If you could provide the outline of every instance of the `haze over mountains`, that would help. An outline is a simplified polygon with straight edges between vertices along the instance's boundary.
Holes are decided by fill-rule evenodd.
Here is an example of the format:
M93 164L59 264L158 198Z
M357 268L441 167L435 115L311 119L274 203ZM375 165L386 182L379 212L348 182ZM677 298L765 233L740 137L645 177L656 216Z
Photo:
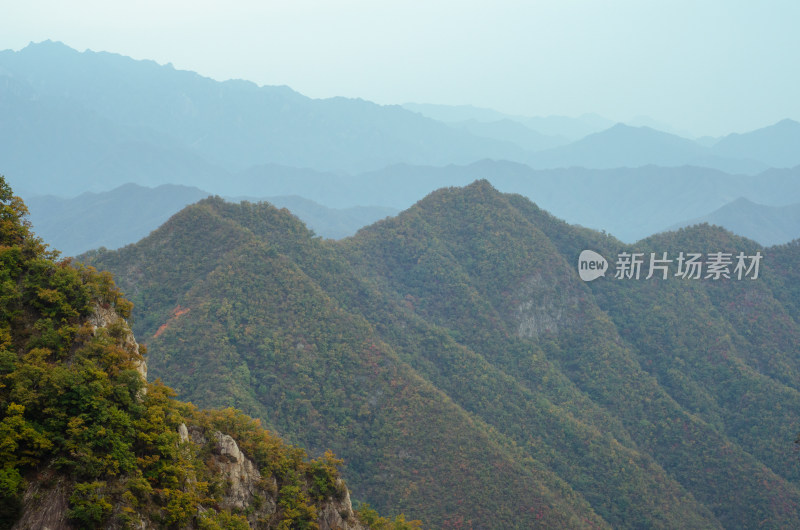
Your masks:
M133 184L127 184L108 192L97 193L87 192L73 198L65 199L50 195L34 196L27 201L31 222L37 229L38 234L54 248L68 257L101 247L115 249L142 239L185 206L207 197L209 193L194 187L163 185L151 189ZM387 207L354 207L339 209L329 208L295 195L262 198L238 197L234 200L267 201L280 208L288 208L321 237L339 239L353 234L360 228L385 217L396 214L398 210Z
M767 206L755 203L745 198L740 198L703 217L692 219L674 225L669 228L673 230L692 225L705 223L722 226L737 234L744 236L765 245L780 245L796 239L800 229L800 203L783 206Z
M127 182L107 173L109 164L118 164L148 177L142 184L189 184L209 188L208 178L266 163L344 172L378 168L400 161L425 164L467 162L485 157L520 158L525 151L509 144L478 138L398 107L382 107L366 101L340 98L313 100L284 87L260 87L245 81L217 82L192 73L107 53L77 52L59 43L46 42L29 46L19 52L4 51L0 57L3 74L3 131L14 131L13 138L4 138L2 156L7 162L7 172L30 186L46 184L55 193L105 189ZM59 169L61 186L51 176ZM50 153L48 160L36 155L44 150ZM50 134L39 134L46 125ZM175 167L164 167L163 158ZM194 172L198 174L192 182L187 181ZM199 173L197 163L207 168Z
M336 239L352 235L360 228L408 207L434 187L463 186L476 179L487 178L500 190L535 197L537 205L570 222L608 232L627 242L633 242L658 232L700 222L717 224L766 245L786 243L800 235L800 226L792 213L791 205L800 202L800 170L769 170L755 177L731 175L712 169L648 167L604 170L581 169L534 170L522 164L487 160L464 166L435 167L396 165L378 171L332 180L333 176L306 170L289 171L272 167L254 168L248 174L255 197L236 197L254 202L266 200L277 206L288 208L320 236ZM72 255L102 246L113 249L138 241L183 207L210 194L196 188L165 186L149 189L132 186L124 186L110 192L90 193L71 199L43 196L28 198L32 223L55 248ZM740 197L746 197L772 212L768 214L741 205ZM281 196L265 196L269 189ZM718 209L723 213L707 214ZM387 206L357 206L382 204Z
M629 242L688 220L700 218L740 197L768 206L780 207L800 201L795 177L800 160L800 123L788 120L748 133L696 141L646 127L617 124L598 116L533 118L505 115L488 109L435 105L380 106L363 100L306 98L287 87L260 87L245 81L218 82L193 73L104 52L78 52L60 43L46 41L20 50L0 52L0 170L31 204L38 223L45 227L60 225L68 232L69 221L57 214L63 207L39 208L33 196L47 194L69 199L87 191L106 192L128 183L155 188L165 184L182 185L229 197L272 197L296 195L327 208L374 207L402 210L440 186L463 185L477 178L487 178L501 190L521 193L568 221L608 231ZM136 234L145 234L178 209L167 208ZM352 234L357 216L343 229L319 234L332 238ZM132 194L120 210L139 208L137 194ZM80 252L87 248L53 240L55 246ZM764 241L786 241L787 233L765 235ZM781 178L767 170L771 168L794 168ZM108 243L116 247L136 240L124 236ZM625 202L611 192L625 189Z
M765 248L800 236L800 124L788 119L753 132L697 140L659 130L646 117L625 125L597 116L524 118L471 107L415 104L384 106L353 98L310 99L286 87L260 87L246 81L217 82L194 73L103 52L80 52L50 41L0 53L0 170L28 201L35 230L56 248L113 276L136 306L131 321L138 340L147 344L149 369L193 403L206 407L236 406L316 456L331 448L346 461L342 470L356 499L445 528L793 528L800 527L800 468L794 446L800 415L800 278L798 241ZM612 273L589 284L579 279L575 265L586 248L613 260L623 254L729 253L763 257L758 279L616 279ZM2 281L23 293L35 310L60 301L58 290ZM34 340L67 341L46 321L37 328ZM1 370L14 365L0 333ZM68 261L47 265L58 274L73 274ZM5 249L3 258L12 264L23 252ZM695 220L735 226L740 235Z

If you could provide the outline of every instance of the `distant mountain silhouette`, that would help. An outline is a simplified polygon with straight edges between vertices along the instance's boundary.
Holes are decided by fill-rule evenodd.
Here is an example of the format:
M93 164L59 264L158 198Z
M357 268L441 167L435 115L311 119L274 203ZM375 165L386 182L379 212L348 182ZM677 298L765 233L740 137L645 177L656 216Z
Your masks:
M496 121L484 122L473 119L461 122L455 122L451 124L454 128L466 131L476 136L509 142L529 151L538 151L567 144L569 142L564 136L549 136L540 133L515 120L506 118Z
M732 175L713 169L689 166L669 167L646 166L634 168L596 169L577 168L537 170L515 162L483 160L466 166L426 167L401 164L351 177L342 183L349 190L343 200L310 197L328 206L343 207L359 204L381 204L399 209L405 209L435 188L466 185L474 179L486 178L501 191L522 194L567 222L610 232L624 241L632 243L684 220L698 218L742 196L761 204L777 206L800 202L800 168L764 171L756 176ZM290 192L305 195L301 190Z
M117 122L62 94L43 95L20 76L10 77L0 68L0 170L20 193L46 192L71 196L87 190L99 191L134 180L144 185L155 185L164 183L202 185L210 180L219 178L222 171L193 151L160 132ZM8 52L0 52L0 66L8 56Z
M25 199L30 211L30 220L37 233L53 248L68 256L103 247L115 249L138 241L160 226L179 210L210 195L207 191L192 187L170 185L148 188L133 184L127 184L107 192L94 193L88 192L69 199L52 196L30 196ZM329 208L295 195L257 198L253 197L238 197L234 199L255 202L266 201L279 208L286 208L321 237L337 239L355 234L358 229L398 212L397 208L358 206L341 209Z
M448 105L438 104L416 103L411 102L403 104L403 108L436 120L451 123L473 120L480 122L488 122L517 118L492 109L477 107L470 105Z
M705 223L721 226L734 233L751 239L763 245L778 245L787 243L800 237L800 203L783 206L768 206L755 203L745 198L740 198L729 203L705 216L675 224L668 229L672 230L691 225Z
M791 226L776 222L763 224L757 233L705 217L742 196L761 205L777 207L800 202L800 168L765 171L756 176L732 175L716 170L693 166L598 169L579 168L535 170L523 164L505 161L483 160L466 166L452 165L441 167L398 164L378 170L347 176L275 165L266 165L230 175L227 179L200 193L189 193L181 199L150 211L149 207L163 200L149 197L142 187L135 193L109 192L85 195L72 199L49 199L23 194L29 204L36 230L69 255L102 245L111 248L134 242L154 229L182 207L210 194L216 194L251 201L266 200L279 207L286 207L322 237L336 239L351 235L361 227L408 207L437 188L466 185L477 179L486 178L502 191L521 194L569 222L612 233L624 241L633 242L665 229L706 220L763 243L785 241ZM172 189L179 190L188 188L162 186L150 191L163 195ZM138 236L126 235L131 226L140 226ZM224 189L233 189L237 193L226 194Z
M345 208L328 208L318 203L296 195L285 196L267 197L256 201L265 201L279 208L285 208L302 221L318 236L330 239L339 239L354 235L359 229L385 218L399 213L398 209L380 206L353 206ZM254 198L243 198L252 202Z
M221 195L259 197L269 196L298 195L334 207L340 206L338 199L344 197L358 198L346 183L348 179L346 175L339 175L335 173L304 168L300 168L271 163L253 166L230 176L225 182L219 182L209 187L209 191ZM348 206L363 204L357 200Z
M625 124L634 127L647 127L664 132L686 138L697 140L692 133L684 129L677 128L668 123L658 120L657 120L645 115L638 115L624 121Z
M731 157L735 156L762 161L770 166L779 168L792 167L800 164L800 123L789 119L785 119L773 125L742 134L731 134L721 139L713 146L712 150L717 156Z
M412 103L405 103L403 107L428 117L448 123L456 123L474 120L481 123L487 123L505 120L511 120L522 124L528 128L547 136L562 137L572 141L578 140L589 134L601 131L611 126L614 122L596 114L585 114L578 117L557 116L531 117L506 114L490 109L476 107L469 105L447 105Z
M172 215L187 205L208 196L208 192L192 187L165 185L152 189L133 184L126 184L108 192L96 193L87 192L77 197L66 199L50 195L24 197L30 211L30 219L36 234L53 247L69 257L85 251L101 247L113 249L138 241L162 224Z
M726 158L712 154L709 149L687 139L647 127L632 127L619 123L610 128L564 146L537 153L530 160L530 165L540 168L577 167L604 169L620 167L639 167L649 165L655 165L667 167L689 165L708 167L732 173L740 173L753 174L767 169L768 165L758 161L732 157Z
M465 163L487 157L522 159L526 152L510 143L477 137L397 106L382 106L359 99L334 98L322 100L308 98L286 87L260 86L242 80L218 82L197 74L105 52L78 52L58 42L31 44L19 52L0 51L0 156L6 176L59 193L69 184L75 192L113 188L127 181L133 170L149 178L146 184L177 183L202 186L206 183L180 180L187 170L206 178L226 179L226 173L270 163L343 173L375 169L399 162L422 164ZM132 158L138 161L135 169L122 169ZM161 167L158 157L167 157L169 167ZM129 173L117 178L117 171ZM207 170L197 167L207 163ZM176 168L177 176L169 178Z
M381 106L366 101L340 98L314 100L285 87L261 87L243 80L218 82L195 73L103 52L78 52L62 44L50 42L30 45L19 52L0 51L0 171L23 196L48 193L71 198L85 191L107 191L130 182L154 188L165 183L196 187L221 196L273 197L296 195L335 209L369 205L404 209L438 187L465 184L486 177L504 191L523 193L567 220L612 231L629 242L681 221L700 217L741 196L765 205L782 206L795 194L797 170L773 174L759 157L776 164L790 162L799 124L789 121L745 135L724 137L712 149L708 138L700 143L650 128L619 124L560 147L532 152L557 139L537 133L571 135L608 126L608 121L598 116L527 118L476 108L433 105ZM762 150L724 147L744 140L782 147L783 158ZM459 121L446 123L422 116L419 112ZM727 174L758 175L759 182ZM537 173L525 164L550 171Z

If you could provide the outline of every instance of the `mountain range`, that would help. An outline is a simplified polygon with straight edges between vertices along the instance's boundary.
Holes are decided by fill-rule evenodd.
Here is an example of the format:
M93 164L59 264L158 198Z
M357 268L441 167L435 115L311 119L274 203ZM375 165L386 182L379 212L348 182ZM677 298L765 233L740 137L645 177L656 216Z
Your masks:
M79 52L59 43L47 41L16 51L0 51L0 168L23 196L46 190L53 195L74 196L85 191L106 191L130 182L142 185L178 184L198 187L220 195L276 196L286 193L245 190L236 182L253 167L305 168L340 176L377 170L399 163L428 166L463 165L484 159L509 160L539 168L578 167L592 168L699 165L732 173L755 174L769 167L794 167L800 163L796 148L800 125L788 119L752 133L729 135L709 145L645 127L614 125L600 117L588 115L580 118L521 118L479 109L417 105L381 106L363 100L336 98L320 100L308 98L286 87L260 86L241 80L220 82L171 67L104 52ZM461 117L455 125L427 117L418 111L437 116Z
M165 65L48 41L0 53L0 170L29 203L33 229L64 254L84 254L58 262L22 219L26 207L0 183L0 525L109 527L138 526L245 528L251 526L416 528L401 516L392 523L370 509L407 514L433 528L800 528L800 470L795 449L800 413L800 216L800 124L791 120L718 138L687 138L645 117L619 124L598 115L526 117L467 106L379 105L356 98L311 99L285 86L260 86L240 79L221 82ZM691 278L684 256L701 255L703 274ZM583 266L605 272L591 282L580 279ZM624 266L641 257L641 275Z
M288 168L262 167L247 172L256 191L272 190L285 195L271 196L237 196L238 200L267 201L290 210L322 237L338 239L353 234L360 228L410 206L435 187L462 186L476 179L487 178L500 190L529 196L540 206L569 222L613 233L622 240L630 243L661 231L704 222L719 225L766 245L786 243L800 236L791 205L800 202L800 168L766 171L755 177L735 176L704 168L664 168L652 166L632 169L594 170L580 169L534 170L522 164L496 161L484 161L464 166L433 167L398 165L333 181L330 174ZM47 196L25 196L34 227L55 248L71 256L101 246L115 248L138 241L183 207L211 194L195 188L177 186L143 187L127 185L109 192L89 193L70 199ZM733 203L740 198L761 205L761 209ZM262 176L267 184L262 187L256 183ZM385 206L358 206L381 204Z
M613 125L613 121L595 114L585 114L576 118L564 116L531 117L506 114L491 109L476 107L469 105L452 105L407 103L402 106L409 110L451 125L474 122L474 123L487 124L510 121L517 123L528 129L550 138L557 139L566 143L580 139L590 134L604 130Z
M107 192L129 183L152 188L167 184L198 188L224 197L277 197L295 195L328 208L405 208L440 186L463 185L477 178L488 178L502 191L522 193L565 220L613 233L628 243L690 219L699 219L739 197L777 208L799 201L794 180L779 175L796 173L800 162L800 124L789 119L755 131L695 140L643 126L616 124L600 116L525 118L473 107L414 104L382 106L361 100L308 98L286 87L263 87L241 80L220 82L168 66L103 52L79 51L49 40L17 51L0 51L0 171L32 206L56 199L37 199L38 194L70 199L85 192ZM350 213L334 214L350 218L340 229L326 230L339 222L313 221L307 203L301 208L295 199L295 211L325 237L340 237L377 218ZM150 231L176 210L168 207L147 224ZM45 208L49 217L38 221L46 232L61 222ZM785 241L786 234L763 234L764 241ZM93 233L77 224L70 229L81 235ZM59 242L72 252L87 248ZM631 123L656 125L643 117ZM624 192L624 202L609 190Z
M734 151L727 157L716 155L714 149L703 146L691 140L643 126L633 127L622 124L617 124L603 131L591 134L575 142L538 153L529 159L531 167L542 168L578 167L604 169L628 167L638 167L652 165L666 167L695 166L713 168L733 174L755 174L772 166L754 159L742 158L742 153ZM793 165L800 163L800 156L796 156ZM800 123L790 122L795 125L800 133Z
M192 73L108 53L78 52L60 43L46 42L31 45L18 52L0 51L0 84L2 107L2 156L5 172L25 185L21 192L44 188L54 193L108 189L130 181L145 185L166 183L192 185L207 189L210 180L221 180L225 173L243 170L255 165L271 163L343 172L373 169L402 161L422 164L463 163L486 157L516 158L524 151L513 145L475 137L396 106L381 106L362 100L339 98L312 100L286 87L260 87L242 80L219 82Z
M395 217L380 221L341 241L319 240L296 218L267 204L232 204L215 197L187 207L142 241L119 250L88 253L79 259L113 274L135 305L132 328L148 347L150 371L200 406L237 406L315 455L330 447L344 458L343 472L355 497L383 509L390 506L435 527L526 528L534 527L707 528L795 527L800 523L799 471L793 446L800 414L797 244L768 248L706 224L658 235L629 246L609 235L564 223L519 195L500 193L485 181L436 191ZM590 248L612 261L624 252L676 256L681 252L762 254L759 276L745 279L617 279L611 274L587 284L577 277L578 255Z
M72 256L101 247L114 249L139 241L184 207L212 194L193 187L166 185L150 188L129 183L108 192L87 192L68 200L50 195L32 196L25 201L30 212L29 219L39 235L48 242L52 248L67 256ZM288 208L321 237L340 239L353 234L360 228L380 219L398 213L396 209L385 207L353 207L341 209L329 208L299 196L280 196L263 198L239 197L236 200L267 201L280 208Z

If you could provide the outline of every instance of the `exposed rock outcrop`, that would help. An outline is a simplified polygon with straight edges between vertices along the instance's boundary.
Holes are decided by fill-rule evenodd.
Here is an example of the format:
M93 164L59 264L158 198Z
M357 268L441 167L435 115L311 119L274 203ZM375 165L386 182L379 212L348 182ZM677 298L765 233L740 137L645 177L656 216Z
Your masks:
M63 530L70 529L67 519L68 497L72 484L65 477L55 478L48 470L31 482L23 497L22 504L21 517L12 528L12 530Z
M557 334L561 331L572 327L581 320L580 293L570 282L567 275L563 270L561 275L554 274L552 278L545 278L541 273L537 273L528 278L520 287L517 297L522 300L516 308L513 316L518 325L518 336L528 338L537 338L541 335L548 333Z
M95 331L99 328L105 328L118 322L121 318L112 307L108 306L105 307L99 304L95 304L92 313L89 317L88 321ZM123 339L123 346L129 351L134 354L135 359L135 367L145 381L147 380L147 365L140 351L139 345L129 327Z
M255 495L259 494L261 498L267 500L254 516L262 516L271 514L275 512L275 502L266 490L264 482L260 473L254 463L241 452L235 440L229 435L216 431L211 435L214 442L214 466L218 468L220 474L226 479L228 486L221 504L222 508L243 510L252 504Z
M318 523L321 530L359 530L365 528L358 522L353 510L349 492L345 487L342 479L337 479L337 488L344 489L344 495L342 499L338 500L332 497L328 499L319 512L319 516Z
M274 477L263 477L254 463L242 452L234 439L230 436L215 430L208 438L213 441L212 456L212 465L227 482L227 488L219 507L247 513L248 522L255 526L260 521L268 520L277 510L276 497L278 486ZM318 506L318 524L320 530L364 530L363 526L359 523L353 510L349 492L341 478L336 482L337 490L342 492L341 498L331 496ZM187 439L196 444L207 444L207 437L196 427L181 426L186 429Z

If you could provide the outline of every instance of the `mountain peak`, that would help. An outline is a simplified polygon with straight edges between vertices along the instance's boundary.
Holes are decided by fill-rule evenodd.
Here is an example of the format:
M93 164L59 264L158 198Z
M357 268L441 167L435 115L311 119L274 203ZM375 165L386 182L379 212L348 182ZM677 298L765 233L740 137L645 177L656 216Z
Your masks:
M617 122L612 126L605 130L629 130L641 128L645 128L643 127L636 127L625 124L627 123L621 122Z
M465 187L465 190L474 191L500 193L486 178L482 178L476 180L470 184Z
M792 130L800 128L800 123L794 120L789 118L784 118L786 119L781 120L772 126L781 129L792 129Z
M61 41L56 41L49 39L37 42L30 41L28 45L22 49L33 48L31 49L40 48L63 49L68 49L73 50L73 49Z
M646 125L630 125L623 122L619 122L604 131L601 131L594 134L615 133L621 133L642 136L646 134L652 135L677 136L651 127Z
M52 53L67 54L79 54L80 52L61 41L55 41L48 39L38 42L32 41L26 46L20 50L20 53L34 53L38 54L43 53L54 54Z
M786 118L776 123L759 129L740 134L734 133L723 138L713 146L713 150L717 155L728 156L745 157L767 163L771 167L783 168L796 166L800 160L797 150L797 146L800 141L800 123L794 120Z

